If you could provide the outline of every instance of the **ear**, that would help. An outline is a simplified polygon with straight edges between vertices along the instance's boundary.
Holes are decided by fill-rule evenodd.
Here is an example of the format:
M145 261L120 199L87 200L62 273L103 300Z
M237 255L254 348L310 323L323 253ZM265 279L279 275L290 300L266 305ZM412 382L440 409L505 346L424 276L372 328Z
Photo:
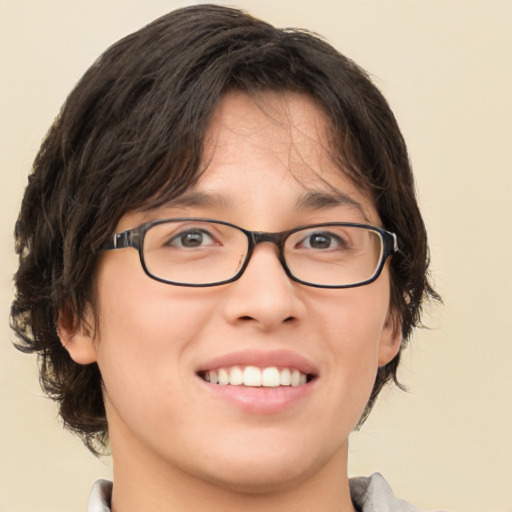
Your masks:
M63 346L68 352L73 361L79 364L84 365L96 362L97 358L94 331L93 315L90 307L85 311L83 320L78 323L69 307L64 307L60 312L57 324L57 332Z
M394 308L389 310L381 335L381 339L379 349L379 357L378 361L379 367L385 366L387 364L397 355L400 349L402 340L402 320L398 312Z

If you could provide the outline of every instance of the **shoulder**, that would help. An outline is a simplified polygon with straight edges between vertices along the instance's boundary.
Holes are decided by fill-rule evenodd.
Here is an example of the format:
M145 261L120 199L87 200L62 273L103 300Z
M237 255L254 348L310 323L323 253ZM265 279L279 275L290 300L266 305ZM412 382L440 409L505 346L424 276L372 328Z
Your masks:
M112 482L107 480L97 480L94 485L91 492L86 512L110 512L110 505L112 490Z
M352 500L357 508L360 512L422 512L405 501L395 497L391 488L383 476L379 473L375 473L368 477L359 477L350 479L350 488Z

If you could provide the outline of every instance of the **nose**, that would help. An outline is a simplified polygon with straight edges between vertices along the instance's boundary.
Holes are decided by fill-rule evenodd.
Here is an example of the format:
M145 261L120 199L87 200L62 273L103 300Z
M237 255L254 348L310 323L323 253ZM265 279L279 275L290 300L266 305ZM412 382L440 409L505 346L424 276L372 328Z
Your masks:
M240 278L229 285L229 294L226 305L225 313L229 322L250 324L262 331L270 331L286 323L291 324L296 323L304 316L305 306L301 297L304 291L302 286L292 281L287 275L278 258L278 249L273 243L263 242L256 246L246 269Z

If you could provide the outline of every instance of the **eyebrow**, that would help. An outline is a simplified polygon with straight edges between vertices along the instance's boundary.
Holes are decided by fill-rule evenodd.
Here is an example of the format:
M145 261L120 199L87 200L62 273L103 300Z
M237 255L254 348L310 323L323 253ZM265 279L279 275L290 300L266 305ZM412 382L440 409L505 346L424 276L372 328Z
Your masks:
M299 210L319 210L331 208L339 206L347 206L358 211L366 222L370 222L368 214L361 204L348 195L337 191L330 193L319 191L307 191L296 200L295 208ZM197 191L198 192L188 192L167 202L166 206L172 208L201 207L220 208L229 207L230 201L221 194Z
M357 201L348 195L341 192L336 191L332 193L327 193L319 191L308 191L299 198L296 203L296 209L303 210L326 209L338 206L348 206L358 211L366 222L370 222L369 216L363 206Z
M171 208L190 207L227 207L229 202L223 195L198 191L196 192L188 192L169 201L164 205Z

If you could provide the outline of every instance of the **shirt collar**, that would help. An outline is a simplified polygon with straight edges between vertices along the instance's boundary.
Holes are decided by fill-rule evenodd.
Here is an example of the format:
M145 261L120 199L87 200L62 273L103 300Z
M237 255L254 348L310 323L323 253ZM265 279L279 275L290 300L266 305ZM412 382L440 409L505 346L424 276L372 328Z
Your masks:
M356 508L361 512L420 512L419 510L402 500L395 498L389 485L380 473L375 473L369 477L360 477L349 479L350 487L351 497ZM112 482L105 480L98 480L93 486L86 512L110 512L110 506L112 490Z
M110 512L110 508L112 489L112 482L105 480L98 480L93 486L86 511L87 512Z
M358 511L363 512L421 512L406 502L395 497L388 483L380 473L375 473L368 477L356 477L349 480L351 496L353 502Z

